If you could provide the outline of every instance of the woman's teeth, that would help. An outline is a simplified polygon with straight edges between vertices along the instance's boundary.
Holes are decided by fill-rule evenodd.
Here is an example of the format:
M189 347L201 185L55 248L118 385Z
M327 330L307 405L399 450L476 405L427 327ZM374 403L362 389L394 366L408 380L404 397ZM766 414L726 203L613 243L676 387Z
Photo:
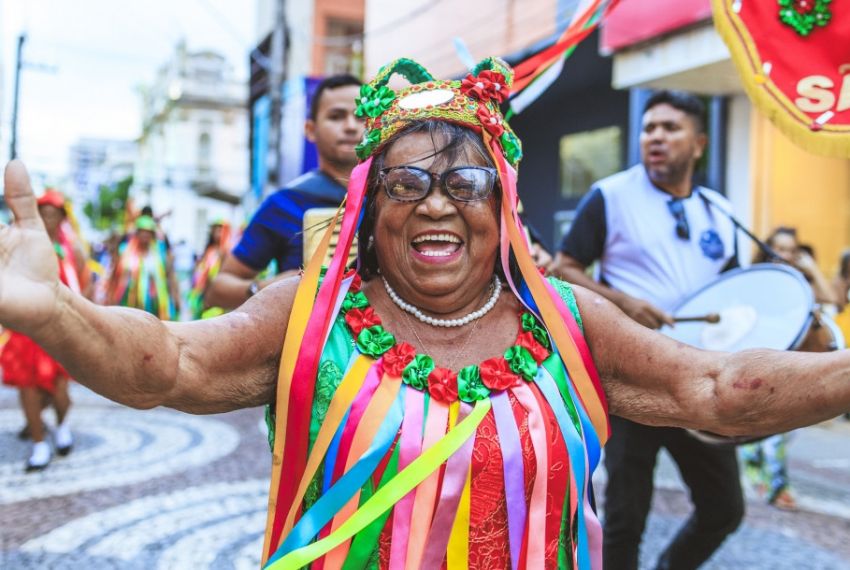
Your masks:
M450 256L457 252L463 243L457 236L450 234L427 234L429 235L418 236L412 240L412 245L416 251L425 256L432 257L445 257Z
M457 237L451 234L428 234L430 235L425 235L414 238L413 243L415 244L430 241L442 242L457 243L458 245L462 241Z

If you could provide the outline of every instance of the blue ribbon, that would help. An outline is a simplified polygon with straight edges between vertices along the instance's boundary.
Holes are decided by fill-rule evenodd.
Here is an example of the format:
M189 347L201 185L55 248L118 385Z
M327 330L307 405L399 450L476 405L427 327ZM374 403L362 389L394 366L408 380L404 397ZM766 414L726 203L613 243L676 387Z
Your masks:
M272 557L267 561L267 567L285 555L310 543L339 510L343 508L372 474L391 447L397 435L403 416L405 386L401 386L399 393L389 410L379 429L371 446L352 468L341 477L301 518Z

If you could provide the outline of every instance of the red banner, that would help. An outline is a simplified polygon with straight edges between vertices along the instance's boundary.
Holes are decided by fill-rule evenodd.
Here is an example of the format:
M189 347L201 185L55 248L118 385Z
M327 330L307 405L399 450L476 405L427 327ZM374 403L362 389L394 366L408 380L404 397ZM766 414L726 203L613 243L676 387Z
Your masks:
M745 89L753 102L771 121L800 146L814 153L845 158L850 157L850 2L846 0L712 0L716 27L729 48Z
M646 41L650 41L688 26L709 20L712 14L711 0L637 0L621 0L616 9L612 11L601 28L600 39L600 48L603 53L610 54Z

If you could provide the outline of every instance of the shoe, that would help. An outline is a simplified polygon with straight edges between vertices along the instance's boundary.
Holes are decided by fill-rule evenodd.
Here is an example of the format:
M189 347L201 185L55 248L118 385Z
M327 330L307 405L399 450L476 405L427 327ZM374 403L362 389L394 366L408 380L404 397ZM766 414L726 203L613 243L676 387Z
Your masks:
M58 426L53 433L53 437L56 448L57 454L61 456L66 456L71 452L74 441L73 436L69 428L64 424Z
M774 495L770 501L771 505L779 509L787 511L796 511L798 507L793 495L786 487Z
M42 441L33 444L32 453L26 464L25 471L28 473L40 471L46 468L50 463L52 456L50 445L46 442Z

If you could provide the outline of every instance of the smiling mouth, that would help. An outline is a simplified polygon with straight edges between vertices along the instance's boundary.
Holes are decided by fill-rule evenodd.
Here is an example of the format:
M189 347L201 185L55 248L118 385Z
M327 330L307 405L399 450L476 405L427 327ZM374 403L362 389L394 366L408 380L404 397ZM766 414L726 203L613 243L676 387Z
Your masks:
M417 236L412 240L411 247L420 254L429 257L448 257L458 252L463 244L462 240L456 235L445 233L431 234Z

